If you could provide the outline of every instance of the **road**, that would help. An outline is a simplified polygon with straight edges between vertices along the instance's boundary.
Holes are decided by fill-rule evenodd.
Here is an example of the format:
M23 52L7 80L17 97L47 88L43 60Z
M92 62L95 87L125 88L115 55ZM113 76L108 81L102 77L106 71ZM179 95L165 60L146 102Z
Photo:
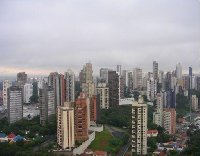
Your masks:
M105 125L105 128L115 137L122 139L125 132L124 130L114 127L113 127L109 125ZM120 150L116 156L124 156L128 150L131 144L130 140L129 139L128 144L124 145Z

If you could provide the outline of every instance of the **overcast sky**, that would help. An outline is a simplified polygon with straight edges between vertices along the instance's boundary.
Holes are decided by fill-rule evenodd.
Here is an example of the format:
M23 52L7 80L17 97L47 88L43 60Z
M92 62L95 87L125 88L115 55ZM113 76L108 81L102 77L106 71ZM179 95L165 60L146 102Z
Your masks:
M52 71L64 72L69 68L73 69L76 73L80 71L83 64L89 61L92 63L95 73L102 67L108 67L114 69L117 64L121 64L123 68L131 69L138 66L146 71L152 71L152 61L155 60L159 63L159 68L166 71L174 69L177 63L181 62L185 70L191 65L195 71L200 72L200 2L197 0L55 0L0 0L0 76L15 74L20 71L24 71L28 73L37 75L46 74Z

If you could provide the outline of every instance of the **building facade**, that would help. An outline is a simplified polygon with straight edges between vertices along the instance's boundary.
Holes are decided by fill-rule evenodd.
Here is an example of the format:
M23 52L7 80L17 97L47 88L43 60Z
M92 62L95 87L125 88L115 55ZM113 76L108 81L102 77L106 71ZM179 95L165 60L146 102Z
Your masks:
M135 101L132 105L132 155L146 155L147 153L147 112L147 105L143 103L143 99L140 95L138 102Z
M7 80L3 81L3 104L5 107L5 109L7 109L8 101L7 102L8 96L8 88L12 86L12 82L8 81L10 80Z
M70 102L75 102L75 74L70 70L68 70L65 74L66 88L66 97L65 101Z
M109 107L109 88L108 88L106 83L98 83L96 90L97 88L97 96L99 93L100 97L100 109L108 109Z
M24 99L23 97L24 103L30 103L30 99L33 94L33 85L31 84L26 83L24 86L24 96L23 94Z
M57 142L60 147L64 150L67 149L71 150L74 146L75 148L75 137L74 120L74 109L73 105L75 104L69 102L65 102L64 105L65 106L58 106L57 111Z
M171 134L175 134L176 130L176 110L173 108L164 108L163 111L163 126L168 133Z
M7 90L8 92L8 119L9 123L15 123L17 121L22 119L23 117L23 100L22 89L20 87L16 86L12 86Z

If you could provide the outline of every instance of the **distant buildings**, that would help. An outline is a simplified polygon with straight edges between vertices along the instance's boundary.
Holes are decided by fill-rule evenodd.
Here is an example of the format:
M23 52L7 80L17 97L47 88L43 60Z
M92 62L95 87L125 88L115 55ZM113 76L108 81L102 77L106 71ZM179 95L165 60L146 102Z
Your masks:
M23 117L23 100L22 89L20 87L16 86L10 86L12 87L8 88L8 119L9 123L13 123L17 121L22 119Z
M30 99L33 94L33 85L32 84L28 84L28 83L24 85L24 96L23 94L24 100L23 98L24 101L22 102L26 103L30 103Z
M179 80L183 79L182 78L182 68L181 63L178 63L176 66L176 78Z
M140 96L138 102L134 102L132 105L132 155L146 155L147 153L147 106L148 105L144 104L142 96L141 98Z
M8 88L12 86L12 82L8 81L10 80L7 80L3 81L3 104L5 107L5 109L7 109L8 101L7 103L8 95Z
M70 149L74 147L75 147L75 137L74 120L74 103L66 102L65 101L64 106L58 106L57 111L57 142L60 147L65 150L66 149L72 150Z

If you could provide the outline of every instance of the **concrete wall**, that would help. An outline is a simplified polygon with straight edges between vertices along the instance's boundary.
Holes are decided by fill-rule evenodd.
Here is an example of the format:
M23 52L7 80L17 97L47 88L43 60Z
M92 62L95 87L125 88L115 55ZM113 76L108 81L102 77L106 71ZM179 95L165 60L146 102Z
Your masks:
M73 150L73 155L79 155L83 153L84 153L84 152L88 147L91 143L93 140L94 142L95 136L95 132L93 132L93 133L89 135L89 139L87 141L83 142L81 146L78 147Z

